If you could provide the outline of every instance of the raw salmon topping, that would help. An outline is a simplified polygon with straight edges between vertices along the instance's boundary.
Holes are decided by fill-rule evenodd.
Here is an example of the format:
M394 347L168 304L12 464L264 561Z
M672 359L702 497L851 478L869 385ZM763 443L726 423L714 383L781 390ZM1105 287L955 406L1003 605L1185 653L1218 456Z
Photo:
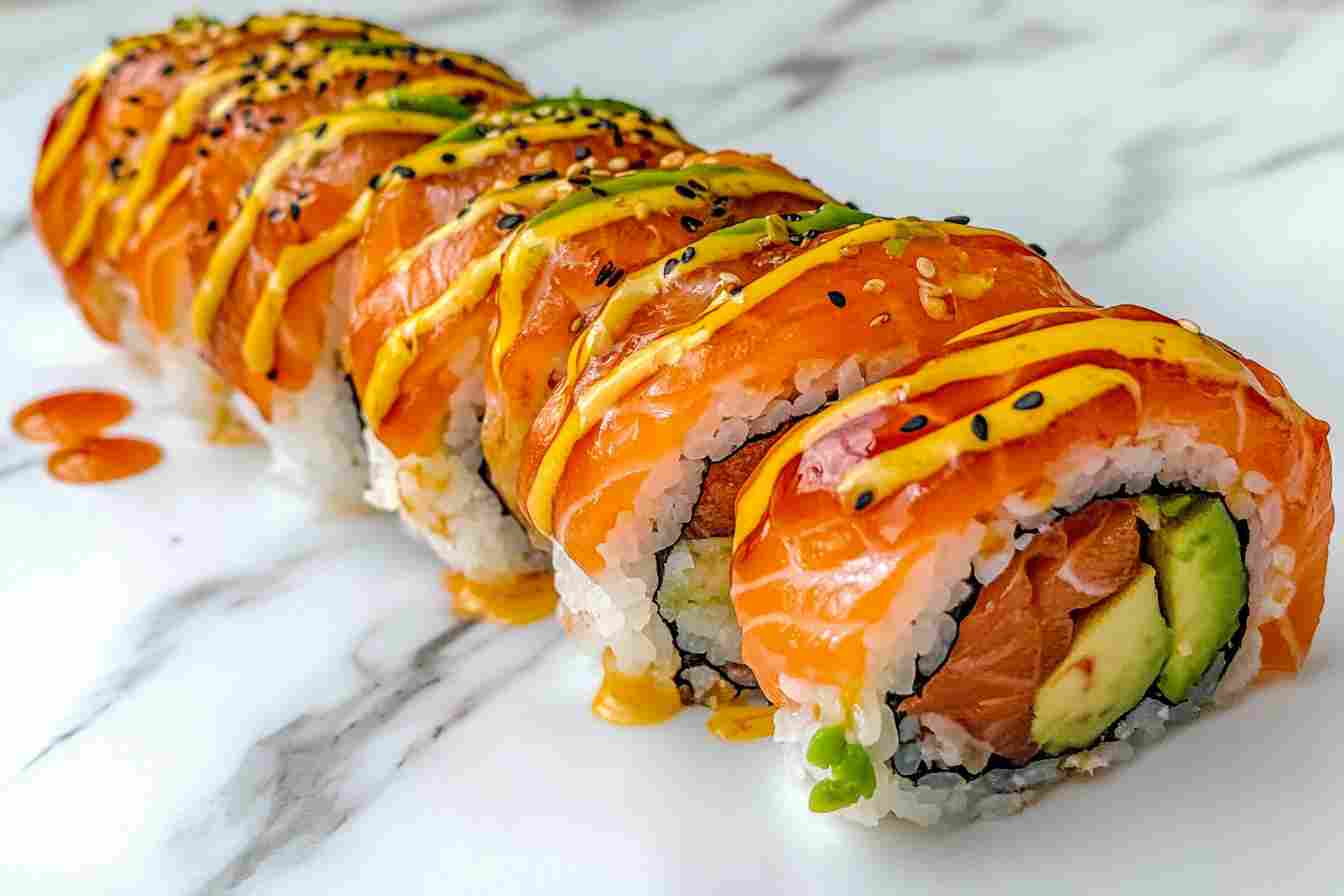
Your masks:
M1099 500L1042 531L980 595L974 608L961 625L957 642L946 663L918 695L904 700L899 709L907 713L936 713L953 720L1001 756L1023 762L1039 751L1030 735L1033 701L1039 687L1068 653L1074 631L1074 613L1095 605L1122 589L1139 571L1140 540L1135 502L1128 500Z

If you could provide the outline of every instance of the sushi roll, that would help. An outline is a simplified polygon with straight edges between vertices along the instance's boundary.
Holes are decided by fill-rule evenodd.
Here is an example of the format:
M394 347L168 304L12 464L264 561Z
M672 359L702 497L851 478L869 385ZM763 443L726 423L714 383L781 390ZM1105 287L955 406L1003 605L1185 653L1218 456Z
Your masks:
M1190 720L1264 675L1296 672L1308 652L1322 608L1327 546L1333 522L1328 426L1300 409L1274 374L1184 322L1129 305L1112 308L1044 308L1008 315L971 327L938 352L812 416L773 444L738 497L732 563L732 597L743 632L743 657L777 710L775 737L797 750L812 780L810 806L871 823L890 813L928 826L1017 811L1056 779L1123 761L1171 724Z
M585 325L565 357L553 350L524 383L557 382L521 443L520 504L532 526L552 540L563 617L572 633L608 654L606 682L595 705L601 714L620 721L651 721L687 702L718 702L756 684L740 652L740 634L728 593L736 491L789 422L885 376L965 329L1005 313L1040 307L1089 307L1034 250L1005 233L951 222L876 217L844 206L826 204L814 210L772 213L729 226L681 245L673 238L655 255L619 260L623 275L602 303L580 321ZM642 679L644 697L616 701L612 693Z
M621 173L654 168L693 149L668 122L626 102L575 95L534 100L463 124L393 166L370 186L369 198L347 216L360 219L355 249L354 302L346 333L348 367L361 401L371 466L368 498L377 507L398 512L411 530L429 543L449 567L459 608L483 604L486 590L494 590L493 617L521 623L549 613L554 605L546 553L533 547L525 531L500 502L481 454L480 435L486 365L497 320L497 295L511 241L550 207L594 183Z
M497 67L476 57L419 47L389 31L351 20L287 16L251 19L234 29L200 22L163 35L119 43L120 61L83 76L74 105L88 104L85 126L73 141L84 164L72 164L69 135L80 116L59 109L35 181L35 213L48 246L56 247L72 293L100 334L128 342L158 367L171 398L188 411L214 420L219 429L231 418L227 402L272 444L277 467L308 489L342 504L357 500L365 477L356 416L336 351L348 304L341 257L307 269L302 282L291 283L294 302L263 302L268 285L301 265L288 249L339 216L370 174L472 115L527 97L523 89ZM76 221L68 237L60 233L71 181L99 152L112 158L74 205ZM244 361L245 342L264 343L269 336L272 362L262 371Z
M792 213L825 202L827 194L766 158L727 150L708 155L677 148L644 169L629 168L598 179L578 178L579 188L520 225L500 251L497 277L489 302L496 317L490 342L482 359L485 409L481 435L485 471L503 508L525 521L518 491L520 463L527 435L550 393L563 381L566 357L582 330L630 275L674 252L680 255L699 237L768 212ZM616 147L638 148L651 139L637 127L611 135ZM539 562L546 562L546 533L530 530L535 543L542 547Z

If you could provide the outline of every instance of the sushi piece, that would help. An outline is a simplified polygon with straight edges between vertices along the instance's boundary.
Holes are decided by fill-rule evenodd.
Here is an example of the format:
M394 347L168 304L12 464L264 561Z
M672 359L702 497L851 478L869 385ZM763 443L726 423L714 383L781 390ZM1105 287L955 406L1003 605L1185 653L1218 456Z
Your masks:
M827 203L816 210L768 214L703 235L683 246L673 239L656 255L617 262L626 272L602 303L581 319L585 325L565 357L554 350L536 360L524 383L557 382L521 443L520 503L533 527L553 540L562 612L570 631L597 648L611 650L607 678L646 679L647 704L673 712L676 702L647 695L672 688L687 702L718 701L756 684L740 653L740 633L729 598L729 566L736 491L787 424L939 347L959 331L1005 313L1040 307L1087 307L1040 256L1008 234L954 223L879 217ZM625 719L641 717L603 696L598 710Z
M872 823L888 813L928 825L1017 811L1060 777L1122 761L1173 723L1187 721L1264 675L1295 672L1305 660L1322 608L1327 549L1333 518L1328 427L1297 406L1275 375L1184 322L1129 305L1107 309L1039 309L1009 315L969 328L936 353L820 412L774 444L739 495L734 538L731 593L743 631L743 659L776 704L776 738L798 750L814 782L809 805Z
M526 96L492 66L467 57L406 43L328 43L300 73L274 71L216 102L213 114L185 148L186 186L165 203L160 217L128 251L128 262L137 262L145 305L155 310L167 343L198 352L235 392L235 409L270 443L277 469L300 485L337 503L358 504L367 475L356 412L339 353L353 293L353 252L318 242L371 187L369 181L398 160L468 117Z
M66 99L55 109L45 134L33 186L33 219L38 235L57 264L71 298L78 305L91 329L104 340L130 342L132 348L145 349L140 333L123 331L140 323L130 312L140 304L126 272L116 264L116 256L135 228L154 215L154 207L146 208L146 191L164 166L174 172L181 161L165 161L208 111L210 95L308 54L325 41L363 36L369 40L396 39L397 34L353 19L292 14L253 17L233 28L205 16L180 17L168 31L117 40L79 75Z
M496 294L510 240L554 203L616 173L652 169L693 149L668 122L626 102L577 95L539 99L461 125L390 168L346 217L360 231L355 244L353 312L346 331L347 360L366 423L365 438L372 463L368 497L376 506L399 513L410 529L432 546L454 574L452 585L461 607L468 594L494 588L495 618L526 622L554 607L546 553L533 547L524 530L500 502L484 468L480 442L485 370L496 322Z

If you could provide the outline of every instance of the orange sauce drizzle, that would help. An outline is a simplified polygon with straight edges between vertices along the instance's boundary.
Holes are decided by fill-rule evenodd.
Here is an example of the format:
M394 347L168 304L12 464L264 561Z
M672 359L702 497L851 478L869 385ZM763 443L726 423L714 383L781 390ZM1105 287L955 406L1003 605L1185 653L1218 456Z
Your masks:
M162 450L154 443L143 439L126 437L94 437L86 439L76 446L59 449L48 458L47 469L55 479L72 484L92 484L124 479L143 473L158 464L162 457Z
M632 675L619 670L612 652L608 649L603 656L604 673L602 683L592 702L592 713L611 724L626 726L658 724L672 718L683 708L680 692L673 681L648 671L637 675Z
M114 481L138 475L157 465L164 454L154 442L131 437L102 437L101 432L125 419L134 408L130 399L118 393L96 390L72 390L43 397L23 406L12 418L12 427L19 436L30 441L55 444L60 447L47 459L47 470L54 479L71 484L90 484Z
M453 593L453 610L463 617L478 618L504 625L526 625L550 616L554 611L558 598L549 571L524 575L502 583L489 583L476 581L456 573L445 573L444 586Z
M94 390L75 390L52 394L29 403L13 415L12 424L14 431L20 436L30 441L49 443L70 447L124 420L131 412L133 405L129 399L118 393Z
M727 703L716 707L705 725L711 733L727 742L746 742L773 737L775 707L771 705L736 703Z

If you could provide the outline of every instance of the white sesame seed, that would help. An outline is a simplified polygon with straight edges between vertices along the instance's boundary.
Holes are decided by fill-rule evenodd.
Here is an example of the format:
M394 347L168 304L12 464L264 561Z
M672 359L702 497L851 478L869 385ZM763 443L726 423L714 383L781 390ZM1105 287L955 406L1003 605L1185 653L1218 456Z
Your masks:
M618 172L627 170L629 167L629 163L628 159L622 156L611 158L608 163L610 170Z
M660 161L660 167L669 169L678 167L685 161L686 155L681 149L667 153Z
M552 156L550 151L546 150L538 154L534 159L534 163L537 168L542 169L546 168L550 164Z
M849 245L844 245L839 250L841 256L849 258L857 256L860 251L857 246Z
M585 166L580 162L576 161L566 168L565 173L565 177L573 177L585 170Z
M583 316L576 316L571 323L570 328L569 327L571 333L577 333L583 326Z
M512 203L508 202L503 202L500 206L501 210L507 214L516 214L521 212L520 208Z
M891 315L887 312L882 312L870 319L869 326L872 327L882 326L891 320Z
M880 293L884 291L886 287L886 282L879 278L874 278L865 282L862 288L865 293Z
M594 168L589 173L594 177L608 177L612 175L609 169L600 169Z
M933 278L936 274L936 268L933 262L929 258L920 256L916 261L915 265L916 269L920 275L926 278Z
M555 184L555 192L557 196L562 197L568 195L574 191L574 186L566 181Z
M721 272L718 276L718 280L720 284L731 286L741 284L741 278L730 272Z
M1201 328L1194 322L1188 319L1179 319L1178 324L1184 329L1196 335L1201 335Z
M510 182L501 178L495 180L492 186L492 189L505 189L511 186Z
M639 201L634 204L634 212L636 220L642 221L647 219L650 214L650 207L647 202Z
M718 163L719 159L715 156L706 156L699 160L698 164L713 165ZM687 161L686 166L697 163Z

